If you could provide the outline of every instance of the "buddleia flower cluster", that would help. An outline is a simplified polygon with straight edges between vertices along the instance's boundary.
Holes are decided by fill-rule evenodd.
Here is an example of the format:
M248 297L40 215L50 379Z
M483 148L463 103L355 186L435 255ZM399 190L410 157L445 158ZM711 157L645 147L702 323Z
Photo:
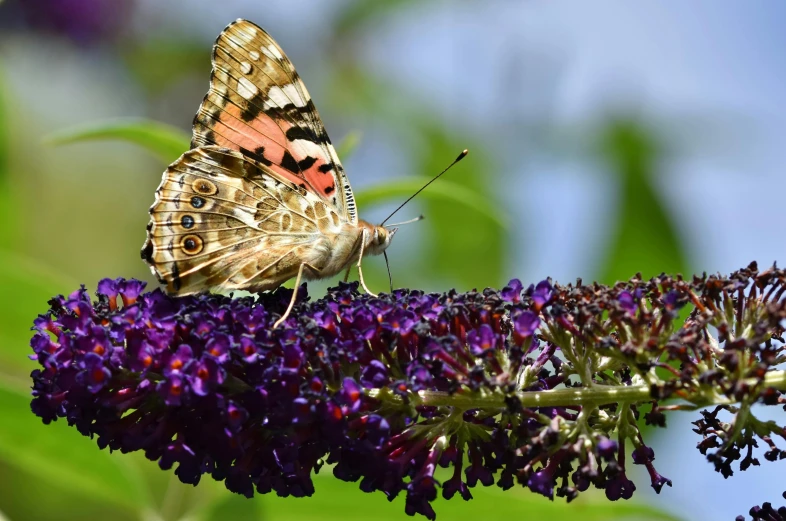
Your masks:
M471 499L474 486L523 487L553 500L555 495L570 501L589 488L601 489L609 500L630 499L637 487L629 477L632 464L644 466L657 493L673 482L654 468L655 454L640 432L644 424L666 427L666 412L672 409L702 409L695 423L698 448L724 478L761 462L783 459L784 427L757 419L752 408L756 404L784 406L783 333L786 314L786 272L775 267L760 272L755 264L726 276L636 278L611 286L541 282L526 288L516 279L500 290L434 293L402 289L375 297L358 293L356 284L341 284L313 302L301 286L293 312L279 328L272 328L293 295L288 289L241 298L204 294L174 299L135 280L100 280L94 299L85 287L49 302L50 310L36 319L31 345L40 368L34 370L32 410L47 424L61 417L104 449L141 452L186 483L197 484L204 475L223 481L229 490L249 497L274 491L281 496L310 496L314 491L313 474L321 471L392 499L404 494L406 513L435 519L432 503L436 497Z

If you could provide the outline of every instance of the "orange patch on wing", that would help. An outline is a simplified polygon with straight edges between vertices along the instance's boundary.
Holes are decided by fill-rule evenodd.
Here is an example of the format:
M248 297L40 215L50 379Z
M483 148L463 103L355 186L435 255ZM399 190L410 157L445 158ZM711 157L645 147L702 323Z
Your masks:
M262 157L271 163L270 168L288 180L297 184L304 182L310 190L329 202L335 194L335 182L331 171L323 172L319 170L320 166L329 164L323 148L317 144L304 140L297 146L294 141L288 141L286 133L292 126L288 121L276 120L262 113L252 121L246 122L241 119L241 109L235 105L228 105L220 114L213 127L216 144L234 149L242 148L255 154L259 148L263 146ZM314 162L307 168L294 172L282 166L287 150L296 163L312 157Z

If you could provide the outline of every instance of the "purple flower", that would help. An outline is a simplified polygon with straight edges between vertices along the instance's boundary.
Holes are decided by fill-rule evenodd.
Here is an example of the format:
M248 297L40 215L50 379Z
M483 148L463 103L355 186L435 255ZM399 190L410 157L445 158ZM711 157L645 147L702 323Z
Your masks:
M200 396L205 396L214 391L224 380L224 370L219 366L219 362L213 357L206 356L192 365L188 379L190 387L194 393Z
M288 306L292 290L281 289L237 299L205 294L173 299L159 290L145 293L139 280L100 280L95 302L84 288L49 301L50 310L33 320L32 357L39 366L32 373L32 410L45 424L62 417L104 449L141 452L186 483L197 484L206 473L238 494L269 493L299 497L313 494L312 475L328 462L335 476L392 499L403 492L406 512L433 518L435 497L472 499L472 486L527 487L540 495L572 499L592 486L604 490L609 500L629 499L636 488L625 472L625 439L634 441L633 462L646 466L656 492L672 483L653 468L654 455L630 419L643 412L643 401L621 406L611 398L586 412L579 403L538 405L535 395L593 385L598 389L628 386L665 359L671 363L646 391L654 410L674 393L688 393L701 385L720 385L730 398L768 405L782 405L781 391L760 384L770 368L781 362L781 344L769 341L782 335L786 309L786 272L774 268L760 274L753 266L727 277L633 279L613 287L552 284L549 279L522 292L517 280L504 289L433 294L403 289L377 298L358 294L356 282L329 289L325 298L311 301L300 287L294 313L276 330L272 326ZM733 409L703 411L694 431L705 438L698 445L720 472L730 475L734 461L751 466L754 438L729 436L734 424L715 416ZM769 447L764 459L779 459L784 452L769 444L782 433L768 423L773 432L754 434ZM677 310L688 304L695 309L684 323L676 320ZM720 349L708 346L707 333L716 327ZM729 331L751 331L755 338L740 338ZM441 484L435 466L449 467ZM744 355L748 372L738 370ZM576 368L575 360L593 361Z
M536 313L529 311L525 311L518 314L513 320L514 336L514 340L518 346L522 346L525 342L529 343L527 352L537 346L537 342L533 342L535 333L540 326L540 320Z
M531 292L530 297L533 303L533 308L537 311L543 308L549 301L551 297L552 288L551 281L547 279L538 283L534 288L530 287L529 292Z
M513 279L500 291L500 296L504 301L514 303L519 303L521 300L521 294L523 289L523 285L519 279Z
M621 308L626 311L629 315L633 315L637 312L638 306L636 300L631 292L627 291L624 291L619 294L618 300Z
M496 341L498 337L490 326L486 324L482 324L479 329L475 329L469 332L467 336L467 340L472 354L476 356L483 356L488 352L495 348Z
M80 371L77 374L77 381L86 387L92 393L96 393L102 389L109 381L111 376L111 371L104 366L104 361L102 357L95 353L90 352L85 355L79 364Z
M382 327L400 335L407 335L415 325L417 317L413 311L407 309L395 308L388 313L383 317Z
M378 388L383 387L389 382L388 368L381 360L370 360L369 365L363 368L360 381L363 386L370 388Z

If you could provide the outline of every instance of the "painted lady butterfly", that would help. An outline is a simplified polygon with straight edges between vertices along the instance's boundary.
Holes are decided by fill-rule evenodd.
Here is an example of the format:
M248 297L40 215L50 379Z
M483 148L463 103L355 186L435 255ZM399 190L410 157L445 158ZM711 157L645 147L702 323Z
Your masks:
M194 120L192 148L167 168L156 194L141 255L170 294L186 295L212 289L260 291L275 288L293 277L300 280L332 277L356 263L363 288L371 294L364 281L361 266L363 255L381 255L390 244L396 229L358 219L353 193L346 175L305 86L281 49L263 29L241 18L225 28L214 44L210 88ZM276 322L276 326L286 319L294 303L294 296L285 314Z

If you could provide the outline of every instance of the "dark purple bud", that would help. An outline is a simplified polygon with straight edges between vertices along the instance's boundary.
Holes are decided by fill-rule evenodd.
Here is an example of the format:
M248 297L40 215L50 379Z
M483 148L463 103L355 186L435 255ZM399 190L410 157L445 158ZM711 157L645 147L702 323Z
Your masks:
M624 472L619 472L615 478L608 481L606 485L605 493L607 498L612 501L615 501L621 499L630 499L636 489L635 484L627 478Z
M602 437L598 442L596 446L598 456L602 459L608 461L616 459L618 450L618 445L616 441L611 440L608 438Z
M647 464L653 461L655 457L653 449L645 445L641 445L635 449L632 453L632 457L634 464Z
M543 495L553 500L554 477L551 472L545 468L533 474L528 479L527 486L534 492Z

